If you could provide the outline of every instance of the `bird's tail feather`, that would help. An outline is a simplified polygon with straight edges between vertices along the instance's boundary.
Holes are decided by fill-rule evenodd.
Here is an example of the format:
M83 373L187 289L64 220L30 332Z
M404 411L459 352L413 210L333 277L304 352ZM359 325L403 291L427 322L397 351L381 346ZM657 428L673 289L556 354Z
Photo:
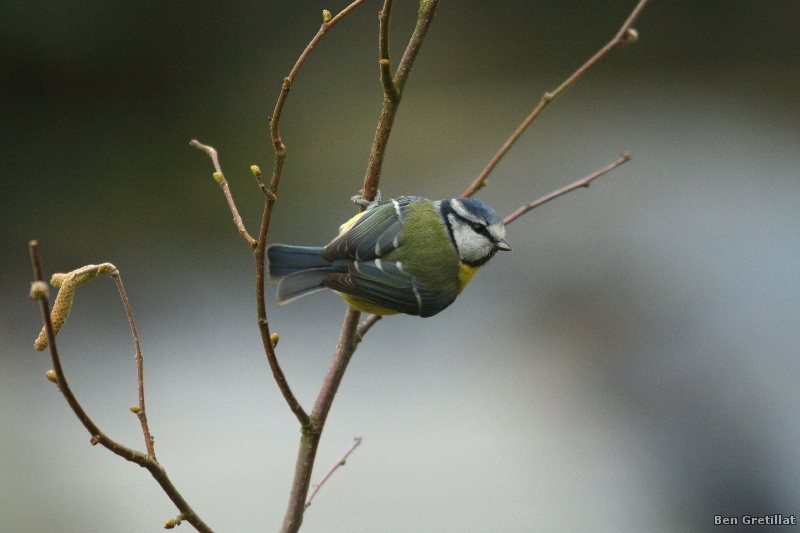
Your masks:
M286 276L309 269L314 269L327 267L331 267L331 262L322 257L323 247L313 247L295 246L279 244L274 244L267 247L268 267L268 273L270 281L275 281Z
M282 278L278 284L276 298L277 304L282 305L309 294L326 288L322 284L324 277L336 271L331 267L324 267L322 268L312 268L292 273Z

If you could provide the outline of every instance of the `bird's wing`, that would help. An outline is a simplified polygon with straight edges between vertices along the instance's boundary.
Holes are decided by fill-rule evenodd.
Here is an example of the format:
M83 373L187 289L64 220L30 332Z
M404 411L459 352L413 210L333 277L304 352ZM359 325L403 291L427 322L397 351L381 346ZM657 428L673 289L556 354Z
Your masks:
M402 241L401 231L405 221L404 210L407 204L418 198L414 197L400 197L366 211L356 222L327 245L323 252L323 257L330 261L349 257L361 261L367 261L382 257L398 247Z
M354 261L349 267L347 273L336 273L325 276L322 284L331 289L360 298L376 305L403 313L425 317L435 315L452 303L455 297L444 300L432 292L421 287L418 281L408 270L402 262L375 259L370 261Z

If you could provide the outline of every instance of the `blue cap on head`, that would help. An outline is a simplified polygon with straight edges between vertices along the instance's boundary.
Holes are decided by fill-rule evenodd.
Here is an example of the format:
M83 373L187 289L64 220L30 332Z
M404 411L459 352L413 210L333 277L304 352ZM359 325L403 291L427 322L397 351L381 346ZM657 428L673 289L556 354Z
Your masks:
M490 206L479 200L472 198L468 198L459 200L465 208L472 213L484 219L490 225L501 221L499 216Z

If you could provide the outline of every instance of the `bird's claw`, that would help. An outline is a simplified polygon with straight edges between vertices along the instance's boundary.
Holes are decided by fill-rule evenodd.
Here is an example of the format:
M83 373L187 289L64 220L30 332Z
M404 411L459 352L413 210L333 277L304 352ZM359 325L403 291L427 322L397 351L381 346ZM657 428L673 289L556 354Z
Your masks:
M372 201L368 201L363 198L364 191L365 190L361 189L358 195L351 197L351 201L356 204L360 206L364 207L368 210L377 207L381 202L381 194L379 189L376 193L375 199Z

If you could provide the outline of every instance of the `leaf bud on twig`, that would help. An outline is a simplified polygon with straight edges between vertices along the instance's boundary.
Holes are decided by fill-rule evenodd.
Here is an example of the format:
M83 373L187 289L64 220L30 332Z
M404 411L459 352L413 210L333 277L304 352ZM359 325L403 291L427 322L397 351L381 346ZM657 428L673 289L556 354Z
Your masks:
M137 405L131 405L129 408L130 411L135 414L139 414L141 411L140 407Z
M213 177L218 184L222 184L225 178L221 172L214 172L213 175Z
M46 283L42 281L36 281L31 284L30 299L36 300L37 299L48 296L49 291L48 287Z
M252 174L257 178L255 179L261 179L262 175L262 173L260 167L256 165L251 165L250 169Z
M164 529L171 529L175 528L176 524L175 520L173 519L168 519L164 525Z
M270 336L270 341L273 349L275 349L278 343L280 336L278 332L273 332Z
M635 43L638 39L638 34L637 30L633 28L630 28L625 31L621 38L621 41L626 44L630 44Z
M46 372L46 376L48 380L54 383L57 383L58 381L56 372L52 369Z
M331 12L330 11L326 9L327 10L323 10L322 13L324 23L329 23L332 18Z

